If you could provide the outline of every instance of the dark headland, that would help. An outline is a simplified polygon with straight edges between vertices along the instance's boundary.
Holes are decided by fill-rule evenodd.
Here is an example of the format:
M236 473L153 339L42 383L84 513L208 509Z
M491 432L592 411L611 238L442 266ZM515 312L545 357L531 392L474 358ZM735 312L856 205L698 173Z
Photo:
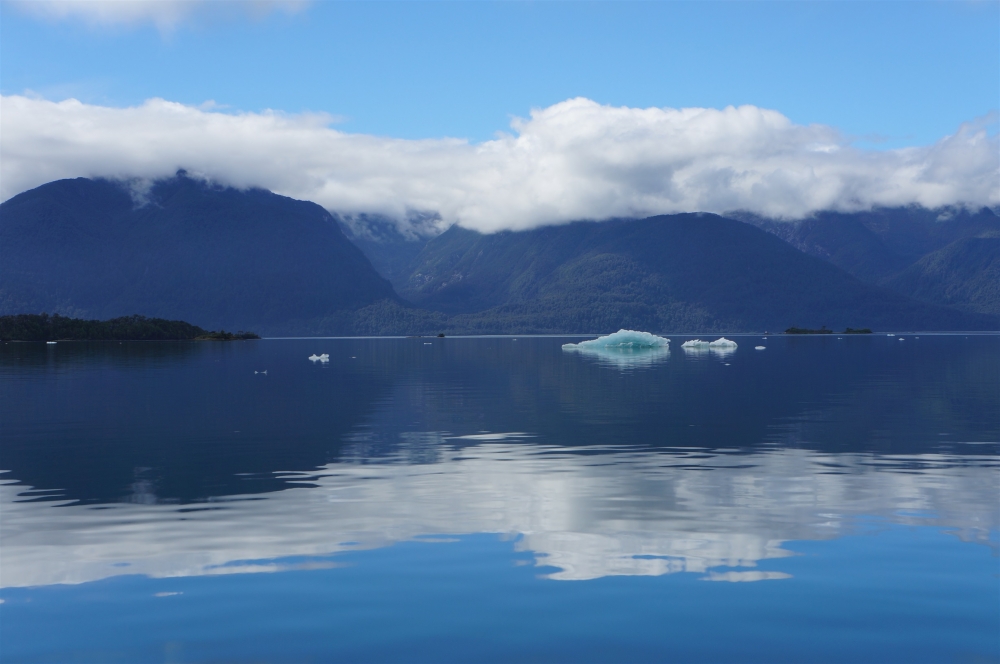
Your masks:
M149 318L138 315L114 318L109 320L87 320L48 314L21 314L0 316L0 341L26 341L111 340L116 341L137 340L146 341L187 340L218 340L222 341L260 339L258 335L251 332L210 331L183 321Z

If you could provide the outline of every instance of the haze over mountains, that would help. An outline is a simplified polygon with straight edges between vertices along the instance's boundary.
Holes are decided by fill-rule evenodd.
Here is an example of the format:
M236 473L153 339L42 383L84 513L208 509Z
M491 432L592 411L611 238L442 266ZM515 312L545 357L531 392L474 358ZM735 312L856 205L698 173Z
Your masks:
M992 211L957 212L952 220L920 208L853 214L824 214L794 224L747 217L750 223L709 214L685 214L560 225L485 235L456 226L433 238L434 223L422 234L406 233L376 217L337 218L319 206L257 189L237 190L179 174L143 190L107 180L59 180L18 195L0 205L0 314L49 312L97 319L132 314L182 319L206 328L245 328L266 334L355 334L603 332L629 327L657 331L776 331L792 325L889 329L998 329L997 257L998 221Z

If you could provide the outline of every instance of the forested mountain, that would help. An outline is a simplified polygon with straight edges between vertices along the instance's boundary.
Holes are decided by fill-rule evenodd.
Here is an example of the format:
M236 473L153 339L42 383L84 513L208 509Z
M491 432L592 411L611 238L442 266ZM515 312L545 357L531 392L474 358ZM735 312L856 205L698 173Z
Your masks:
M886 287L922 300L950 305L963 310L987 313L1000 316L1000 235L990 237L975 237L963 238L925 256L912 265L884 281Z
M456 227L429 241L414 262L407 278L395 280L400 295L419 306L452 315L452 325L482 332L524 331L551 332L603 331L626 327L650 330L776 330L791 326L868 327L879 329L995 329L995 317L968 314L919 302L858 280L831 263L805 254L778 238L748 224L710 214L683 214L642 219L586 222L486 235Z
M328 211L313 203L295 200L258 189L242 190L212 185L179 172L176 177L154 183L147 191L136 191L119 182L81 178L53 182L16 196L0 205L0 314L47 313L102 319L134 314L182 320L210 329L295 330L298 321L351 312L382 300L399 301L390 284L376 272L362 252L346 238Z
M921 226L920 236L892 221L820 220L809 225L783 226L787 242L752 225L706 213L569 224L486 236L457 226L429 240L436 218L415 230L378 217L335 218L321 207L257 189L241 190L214 185L181 173L144 189L114 181L82 179L56 181L19 195L0 205L0 315L53 313L97 320L135 314L184 321L206 328L249 329L266 334L364 334L602 332L628 327L657 331L781 330L791 326L890 329L997 329L997 317L927 304L857 279L835 265L838 261L869 282L877 281L920 298L996 314L997 238L986 237L996 220L991 213ZM393 281L395 290L341 229L341 223Z
M928 302L954 307L965 311L993 314L1000 314L1000 289L996 288L995 266L1000 259L1000 245L987 239L1000 237L1000 218L989 208L972 211L961 209L931 210L917 207L879 209L855 213L821 212L810 218L796 221L776 221L743 214L740 218L780 237L805 253L827 260L862 280Z

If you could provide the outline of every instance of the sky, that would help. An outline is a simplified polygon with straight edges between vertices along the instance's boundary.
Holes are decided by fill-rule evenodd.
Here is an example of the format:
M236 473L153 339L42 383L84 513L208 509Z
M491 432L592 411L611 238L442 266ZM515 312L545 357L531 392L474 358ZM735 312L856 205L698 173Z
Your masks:
M1 1L0 6L0 199L55 178L77 176L160 177L182 167L227 184L263 186L344 212L378 212L402 218L414 211L441 213L443 220L488 230L625 214L742 209L791 218L822 208L849 209L881 204L1000 205L997 110L1000 105L1000 2L304 2Z

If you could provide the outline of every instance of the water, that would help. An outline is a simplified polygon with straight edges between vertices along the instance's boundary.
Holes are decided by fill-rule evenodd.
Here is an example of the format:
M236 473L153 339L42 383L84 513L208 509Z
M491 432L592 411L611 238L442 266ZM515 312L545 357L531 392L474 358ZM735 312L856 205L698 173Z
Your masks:
M657 661L712 662L997 662L1000 652L1000 335L902 335L898 337L736 337L736 352L686 352L675 335L669 351L563 352L567 338L327 339L217 343L109 343L7 344L0 346L0 659L4 662ZM306 359L324 352L329 363Z

